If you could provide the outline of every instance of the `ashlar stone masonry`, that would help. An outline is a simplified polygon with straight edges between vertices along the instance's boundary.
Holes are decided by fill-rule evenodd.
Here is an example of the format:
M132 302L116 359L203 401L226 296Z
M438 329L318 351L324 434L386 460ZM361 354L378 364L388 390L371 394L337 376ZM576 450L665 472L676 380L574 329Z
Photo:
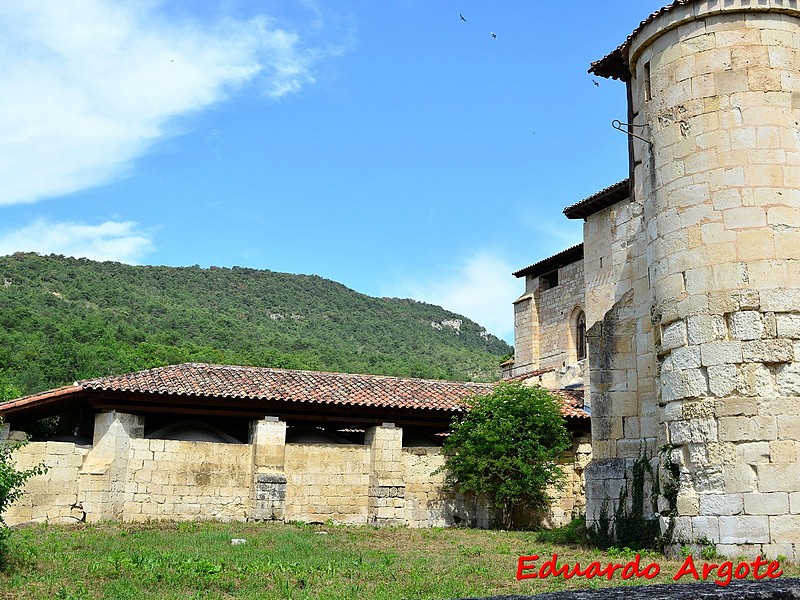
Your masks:
M664 477L677 472L677 500L662 497L648 509L660 516L663 532L672 531L674 542L711 541L723 555L783 555L797 561L800 539L800 462L800 377L796 360L800 353L800 113L800 11L795 0L678 1L647 19L618 50L592 66L594 74L622 79L628 86L631 160L630 198L584 216L587 263L586 277L594 460L587 471L588 521L597 524L604 501L614 507L619 489L630 484L630 465L644 452Z

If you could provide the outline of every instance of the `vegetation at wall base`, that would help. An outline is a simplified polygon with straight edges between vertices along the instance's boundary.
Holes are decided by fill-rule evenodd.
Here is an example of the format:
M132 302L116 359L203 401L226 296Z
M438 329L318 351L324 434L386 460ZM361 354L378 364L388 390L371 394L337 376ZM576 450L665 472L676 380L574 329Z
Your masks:
M525 386L516 382L499 384L492 394L472 398L470 410L454 420L450 434L443 445L447 460L443 468L450 486L460 492L486 497L500 513L502 526L509 529L512 525L512 513L515 506L523 506L533 511L545 510L551 502L546 488L559 485L564 475L557 463L563 452L571 447L572 441L561 412L561 402L542 388Z
M17 469L12 458L13 452L28 442L23 440L5 440L0 442L0 572L7 566L9 556L9 539L12 531L6 524L3 517L5 512L23 493L23 488L26 481L35 475L40 475L46 472L44 465L38 465L32 468L24 470ZM3 423L0 418L0 427Z
M499 379L501 360L512 348L467 318L436 306L412 300L370 297L318 276L296 275L237 267L221 268L137 266L27 253L0 257L0 367L7 381L26 395L67 384L77 380L187 362L200 362L459 380L490 381Z

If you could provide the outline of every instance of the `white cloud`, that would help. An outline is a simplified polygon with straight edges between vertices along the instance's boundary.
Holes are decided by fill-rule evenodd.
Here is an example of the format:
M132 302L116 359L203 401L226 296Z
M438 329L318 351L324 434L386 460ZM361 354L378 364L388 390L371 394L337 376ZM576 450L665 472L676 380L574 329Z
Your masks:
M435 304L468 317L483 326L491 333L513 344L513 310L512 303L520 294L520 282L510 274L515 270L507 261L489 252L480 252L470 257L459 266L452 276L404 286L400 294L395 291L394 295L407 296L419 300Z
M274 27L266 16L244 21L228 19L209 26L163 17L155 1L83 0L72 2L24 0L4 0L0 5L0 96L3 100L0 121L0 205L31 202L107 183L124 174L134 159L144 153L155 140L167 134L169 120L223 100L230 91L248 82L260 85L266 95L276 99L313 81L309 68L314 58L312 51L302 50L296 34Z
M16 252L36 252L40 254L59 254L76 257L83 257L100 261L115 261L130 264L137 264L141 258L153 249L153 243L149 234L137 230L137 224L133 222L120 222L108 221L95 226L72 222L54 223L40 219L27 227L0 234L0 256Z

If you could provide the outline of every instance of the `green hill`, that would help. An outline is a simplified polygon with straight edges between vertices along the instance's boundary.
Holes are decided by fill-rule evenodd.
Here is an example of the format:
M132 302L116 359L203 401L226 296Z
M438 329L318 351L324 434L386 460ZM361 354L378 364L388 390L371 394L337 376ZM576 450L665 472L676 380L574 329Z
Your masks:
M463 380L491 380L499 377L499 362L512 348L471 320L433 305L410 300L369 297L317 276L296 275L237 267L223 268L131 266L118 263L21 253L0 258L0 375L26 394L60 386L76 380L184 362L204 362Z

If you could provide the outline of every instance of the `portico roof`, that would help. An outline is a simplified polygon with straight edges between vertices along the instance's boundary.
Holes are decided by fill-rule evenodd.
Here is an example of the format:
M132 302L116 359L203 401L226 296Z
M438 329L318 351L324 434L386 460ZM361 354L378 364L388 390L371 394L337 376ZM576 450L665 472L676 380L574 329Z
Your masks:
M22 398L0 405L0 415L12 418L23 413L27 416L48 413L72 405L89 405L95 410L117 410L138 413L177 413L187 415L258 418L269 415L290 419L307 419L371 423L384 421L427 426L449 424L453 415L466 409L470 397L490 393L496 384L460 382L384 376L191 363L187 363L119 375L78 381L72 385ZM574 418L576 405L565 398L564 416Z

